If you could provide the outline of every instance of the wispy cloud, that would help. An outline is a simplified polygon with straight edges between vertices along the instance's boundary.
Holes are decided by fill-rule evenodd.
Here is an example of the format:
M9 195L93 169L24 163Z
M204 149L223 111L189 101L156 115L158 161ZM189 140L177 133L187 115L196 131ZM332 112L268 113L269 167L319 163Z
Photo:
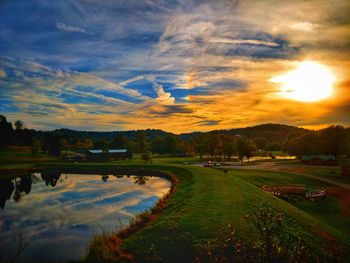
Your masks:
M75 32L86 33L86 30L83 28L78 26L66 24L61 22L57 22L56 25L57 29L62 30L60 31L71 32Z
M64 126L94 130L99 129L113 130L155 127L177 132L250 125L266 122L284 122L297 125L324 125L335 121L349 126L348 108L344 106L350 103L349 82L350 55L348 49L350 40L349 2L340 0L330 1L245 1L133 1L70 2L58 1L54 3L45 0L25 2L14 0L1 4L0 48L3 56L0 60L0 93L1 109L9 118L26 120L28 126L49 129ZM277 88L267 80L293 69L295 63L306 59L318 60L332 68L337 78L334 95L326 100L312 105L300 103L276 96ZM34 15L27 16L29 9Z

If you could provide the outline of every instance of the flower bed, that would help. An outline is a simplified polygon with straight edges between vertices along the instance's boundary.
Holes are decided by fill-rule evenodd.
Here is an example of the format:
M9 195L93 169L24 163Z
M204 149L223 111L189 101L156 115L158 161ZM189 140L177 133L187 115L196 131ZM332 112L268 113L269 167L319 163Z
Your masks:
M305 185L263 185L262 190L268 193L279 197L284 199L288 199L304 198L308 200L314 200L319 199L326 195L326 190L322 189L314 189L305 187Z

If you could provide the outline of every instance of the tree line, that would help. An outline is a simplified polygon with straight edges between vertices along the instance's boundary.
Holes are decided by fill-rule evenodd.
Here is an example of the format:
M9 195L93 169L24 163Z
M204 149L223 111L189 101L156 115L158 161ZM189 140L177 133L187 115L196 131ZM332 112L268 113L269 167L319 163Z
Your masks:
M161 156L198 156L202 159L221 160L229 160L236 155L241 161L245 158L250 159L253 155L262 154L267 154L271 151L282 151L300 157L305 154L330 154L338 157L345 154L350 156L350 129L339 125L331 126L321 130L313 131L285 125L272 124L260 125L253 127L229 130L223 130L176 135L158 130L144 130L121 132L108 132L114 137L108 137L102 132L83 132L61 129L48 132L43 132L25 128L24 123L20 120L15 121L14 125L6 120L5 116L0 115L0 146L12 145L31 146L34 155L39 151L55 156L61 156L69 151L83 153L88 149L127 149L134 153L151 154ZM94 136L88 137L89 133Z

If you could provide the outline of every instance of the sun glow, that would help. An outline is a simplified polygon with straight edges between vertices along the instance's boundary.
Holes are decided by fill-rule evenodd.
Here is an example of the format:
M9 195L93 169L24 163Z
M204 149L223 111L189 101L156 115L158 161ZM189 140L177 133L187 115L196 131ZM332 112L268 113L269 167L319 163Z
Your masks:
M333 85L335 81L335 78L330 69L329 69L321 64L311 61L305 61L300 63L298 67L294 70L285 74L277 76L271 79L271 82L277 83L281 83L280 95L284 97L304 102L313 102L321 100L326 98L333 94Z

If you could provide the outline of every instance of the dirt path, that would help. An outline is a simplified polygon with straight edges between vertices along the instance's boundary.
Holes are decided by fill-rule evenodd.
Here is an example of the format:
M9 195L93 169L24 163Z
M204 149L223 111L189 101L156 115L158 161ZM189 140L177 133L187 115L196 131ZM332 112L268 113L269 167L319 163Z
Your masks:
M303 173L296 171L292 167L288 167L272 162L262 162L262 163L250 165L248 166L238 166L238 165L233 167L231 166L224 166L221 168L230 169L238 169L255 170L270 171L274 171L286 173L291 173L319 180L330 184L350 190L350 185L345 183L340 182L330 179L307 173Z

